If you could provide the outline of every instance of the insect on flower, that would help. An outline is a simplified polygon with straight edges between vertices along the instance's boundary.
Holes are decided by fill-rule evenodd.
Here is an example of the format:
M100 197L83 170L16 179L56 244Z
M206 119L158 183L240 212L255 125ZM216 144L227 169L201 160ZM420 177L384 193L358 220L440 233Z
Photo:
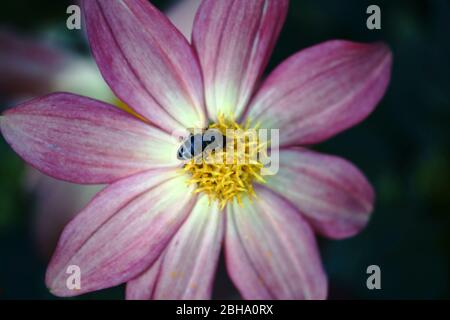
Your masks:
M224 148L226 145L226 140L222 134L219 130L209 129L202 133L191 134L184 141L178 150L177 155L179 160L189 160L202 155L208 147L213 149L220 148Z
M344 159L311 151L303 147L319 143L360 122L370 114L383 96L389 83L392 58L389 48L383 43L364 44L343 40L331 40L303 50L291 56L260 81L287 14L288 0L204 0L195 18L191 43L173 26L167 18L146 0L83 0L83 9L92 53L106 82L132 112L126 112L106 103L67 93L56 93L26 102L5 112L0 118L1 132L13 149L28 163L52 177L80 184L108 184L65 228L47 271L46 282L52 293L59 296L71 296L127 283L126 298L131 299L209 299L219 256L223 247L228 273L244 299L324 299L327 295L327 280L316 243L315 233L338 240L354 235L366 226L373 208L374 192L364 175L353 165ZM279 171L274 175L263 175L266 163L254 155L266 147L260 139L238 141L240 137L228 134L229 130L250 132L256 129L279 129ZM181 142L172 134L189 128L222 133L227 141L221 148L208 143L196 143L197 132ZM67 268L72 265L80 266L82 288L74 291L66 287ZM205 153L223 161L207 161Z

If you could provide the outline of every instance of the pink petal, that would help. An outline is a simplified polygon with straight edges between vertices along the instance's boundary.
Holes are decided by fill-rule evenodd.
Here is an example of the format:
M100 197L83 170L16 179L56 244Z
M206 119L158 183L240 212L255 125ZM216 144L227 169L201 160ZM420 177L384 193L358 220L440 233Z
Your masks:
M200 69L192 49L187 41L165 16L145 0L123 0L119 1L101 0L83 1L89 40L93 54L105 79L119 98L141 115L162 128L170 132L184 128L200 128L204 126L206 121L203 104L203 87Z
M320 259L314 233L308 224L295 209L286 201L265 187L257 186L256 191L259 198L252 203L245 199L243 209L235 203L228 206L227 227L225 242L225 250L227 267L231 278L243 297L247 299L325 299L327 294L327 281Z
M346 160L333 156L325 155L299 148L280 151L280 168L277 174L267 178L267 186L278 192L296 206L297 208L319 233L331 238L341 239L354 235L366 226L373 208L374 198L374 191L364 175L354 166Z
M302 145L318 143L360 122L371 113L384 94L390 78L392 55L388 47L382 43L366 44L337 40L326 42L304 50L288 59L272 72L250 105L248 115L254 122L261 122L262 128L280 128L280 145Z
M194 21L193 38L193 43L198 53L204 76L206 101L209 117L215 120L220 112L228 115L232 113L238 118L250 99L258 79L261 75L268 61L285 19L288 7L288 0L246 0L224 1L204 0Z
M110 105L83 97L69 94L54 94L32 100L6 112L0 119L0 127L2 134L15 151L27 162L44 173L58 179L77 183L94 184L108 183L135 173L155 167L177 165L176 153L179 144L175 138Z
M117 285L132 279L142 272L157 259L179 227L188 215L195 201L185 183L185 179L176 172L168 169L158 169L135 175L110 185L96 196L91 202L72 222L68 224L59 240L58 246L47 271L46 282L52 293L59 296L72 296ZM69 276L66 272L70 265L78 266L81 271L81 290L70 290L66 285Z
M61 91L74 93L111 103L116 103L117 101L101 75L93 60L61 49L44 40L39 41L22 35L0 30L0 86L0 95L16 102L25 100L35 96Z
M0 95L12 98L18 98L37 94L48 93L51 88L54 74L60 71L66 65L68 58L66 53L48 45L43 44L15 33L0 30Z
M224 227L224 216L215 203L209 206L207 197L203 196L197 203L189 217L180 229L158 261L149 270L127 284L127 299L210 299L213 281L221 247Z

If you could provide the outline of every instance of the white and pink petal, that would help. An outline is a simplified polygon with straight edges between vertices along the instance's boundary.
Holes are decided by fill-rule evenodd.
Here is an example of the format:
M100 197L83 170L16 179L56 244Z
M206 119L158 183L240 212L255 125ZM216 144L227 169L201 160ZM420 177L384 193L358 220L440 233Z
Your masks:
M175 166L179 164L176 155L178 144L177 139L158 129L111 105L87 98L70 94L59 93L46 96L29 101L5 112L0 118L0 129L5 139L25 161L42 172L55 178L81 184L98 184L109 183L133 174L156 167Z
M247 115L252 121L261 123L261 127L265 128L280 129L280 145L284 146L293 145L306 145L318 143L360 122L370 114L384 95L390 79L392 56L390 49L383 43L366 44L339 40L333 40L303 50L289 58L274 70L264 82L249 107Z
M175 171L168 169L155 169L126 178L107 187L94 198L87 207L68 224L61 235L57 248L49 265L46 276L46 283L52 293L58 296L73 296L114 286L132 280L155 262L184 221L195 203L191 190L187 188L185 178ZM68 276L67 269L71 266L77 266L80 271L81 286L78 290L67 286Z
M127 299L189 299L211 299L213 281L221 248L224 231L225 214L219 210L217 203L209 203L207 196L202 196L197 202L191 213L156 263L148 271L127 283Z
M311 224L317 232L327 237L340 239L352 236L359 232L366 226L372 213L374 202L374 192L370 184L363 174L353 165L344 159L334 156L326 155L300 148L282 149L280 153L280 167L278 173L272 176L267 176L267 186L289 200Z
M237 118L241 114L252 95L258 80L264 71L284 22L288 8L288 0L241 0L223 1L205 0L201 4L194 23L193 34L193 44L197 51L203 72L205 88L205 97L210 120L216 120L218 115L222 113L229 117L233 113Z
M291 204L272 191L262 186L258 186L254 189L259 197L251 203L246 197L242 208L236 202L227 207L227 224L225 242L225 252L227 268L232 280L244 299L325 299L327 295L327 278L322 266L314 233L308 223Z
M203 87L201 71L193 50L186 39L165 16L146 0L122 0L118 1L100 0L83 1L89 40L93 55L105 79L117 96L126 104L139 114L169 132L186 128L203 128L206 123L203 101Z

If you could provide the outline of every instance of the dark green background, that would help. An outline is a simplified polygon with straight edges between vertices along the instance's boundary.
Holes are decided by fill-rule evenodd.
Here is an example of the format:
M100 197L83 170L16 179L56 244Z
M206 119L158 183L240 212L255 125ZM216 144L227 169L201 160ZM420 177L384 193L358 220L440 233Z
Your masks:
M450 298L450 193L449 189L450 175L450 3L445 0L362 1L358 0L292 0L288 18L270 64L270 69L291 54L303 48L329 39L342 38L357 41L383 40L389 44L394 54L393 72L390 87L385 97L374 113L361 124L316 147L317 150L342 156L352 161L366 174L375 187L377 198L373 217L368 227L356 237L341 241L320 240L324 264L330 279L330 298L366 298L371 299L390 298ZM0 137L0 299L23 298L53 298L44 285L46 262L36 254L36 249L30 234L33 197L24 193L21 184L24 165ZM62 44L84 53L88 53L79 31L68 31L65 27L67 1L54 0L28 1L1 1L0 8L0 25L13 27L22 32L33 33L48 25L59 25ZM366 7L371 4L380 5L382 13L382 29L374 31L366 29ZM380 265L382 274L382 289L371 291L366 288L366 267L372 264ZM221 298L232 296L234 290L220 267L215 296ZM82 299L107 298L123 298L123 286L83 296ZM158 6L167 5L167 1L154 1Z

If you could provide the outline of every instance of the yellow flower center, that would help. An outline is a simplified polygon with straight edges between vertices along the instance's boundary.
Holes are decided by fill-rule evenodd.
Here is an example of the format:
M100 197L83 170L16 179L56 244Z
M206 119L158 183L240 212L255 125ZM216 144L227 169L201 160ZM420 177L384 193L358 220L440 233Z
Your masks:
M261 177L260 173L263 166L259 159L260 152L265 152L265 144L260 142L256 134L257 127L250 129L250 123L249 121L243 126L234 121L232 117L226 119L222 114L216 123L211 124L208 129L215 129L220 131L226 138L226 143L222 148L213 150L206 150L200 158L195 158L188 161L182 169L191 176L187 183L190 185L196 185L195 193L203 193L208 195L210 201L217 201L223 209L227 203L236 200L242 206L241 196L247 195L251 199L256 197L253 186L253 182L265 183L265 180Z

